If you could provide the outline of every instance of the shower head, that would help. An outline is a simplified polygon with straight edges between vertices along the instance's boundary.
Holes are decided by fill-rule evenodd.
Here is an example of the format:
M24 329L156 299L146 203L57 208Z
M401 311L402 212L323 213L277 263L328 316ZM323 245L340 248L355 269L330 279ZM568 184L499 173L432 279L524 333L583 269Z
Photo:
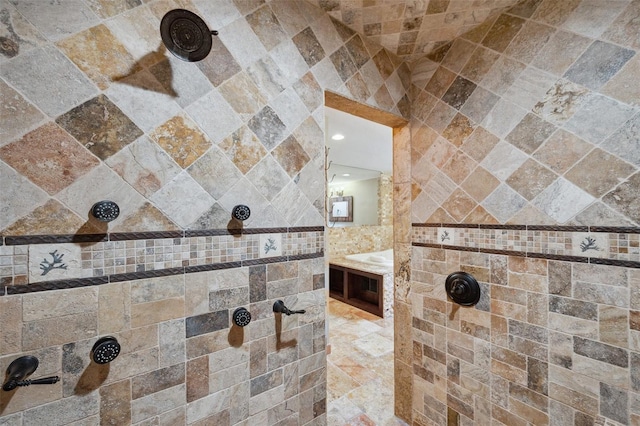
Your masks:
M121 346L113 336L107 336L97 340L92 349L91 354L93 361L98 364L104 364L108 363L112 361L117 357L120 352Z

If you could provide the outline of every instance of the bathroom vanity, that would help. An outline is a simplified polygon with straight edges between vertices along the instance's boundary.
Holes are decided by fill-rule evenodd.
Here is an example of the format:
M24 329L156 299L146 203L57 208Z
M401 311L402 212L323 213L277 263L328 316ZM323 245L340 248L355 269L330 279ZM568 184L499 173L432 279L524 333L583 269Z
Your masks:
M330 259L329 272L329 292L331 297L381 317L393 317L393 263L378 264L351 259L347 257Z

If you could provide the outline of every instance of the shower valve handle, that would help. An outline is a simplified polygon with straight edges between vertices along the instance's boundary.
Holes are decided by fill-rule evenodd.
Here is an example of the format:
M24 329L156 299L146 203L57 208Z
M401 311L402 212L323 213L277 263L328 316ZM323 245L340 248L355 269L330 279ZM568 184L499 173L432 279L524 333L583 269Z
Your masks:
M291 310L285 306L283 301L282 300L278 300L274 303L273 307L273 311L277 313L282 313L288 316L294 314L303 314L307 311L303 310Z

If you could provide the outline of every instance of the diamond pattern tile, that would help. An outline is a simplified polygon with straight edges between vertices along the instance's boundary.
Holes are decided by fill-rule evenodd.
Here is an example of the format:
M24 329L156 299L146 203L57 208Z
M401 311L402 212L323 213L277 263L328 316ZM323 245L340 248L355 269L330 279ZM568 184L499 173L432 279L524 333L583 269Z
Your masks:
M187 168L213 146L208 138L188 116L184 115L179 115L172 118L155 129L150 135L153 140L171 156L176 163L183 168Z
M54 123L48 123L29 133L17 141L0 148L0 158L14 169L50 194L55 194L73 183L80 177L99 165L100 161L92 155L70 135Z
M56 119L56 123L72 135L91 152L102 160L106 159L116 153L142 135L143 133L125 114L104 95L98 96L69 111Z

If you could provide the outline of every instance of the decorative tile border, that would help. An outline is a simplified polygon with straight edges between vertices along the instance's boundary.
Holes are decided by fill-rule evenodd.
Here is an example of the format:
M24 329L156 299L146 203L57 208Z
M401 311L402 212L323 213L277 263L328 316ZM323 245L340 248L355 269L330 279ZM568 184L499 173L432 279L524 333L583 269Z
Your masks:
M412 245L420 247L429 247L521 256L578 262L586 262L636 268L640 268L640 228L630 227L551 226L503 225L472 225L439 223L427 224L413 223L412 228ZM442 238L446 229L446 241Z
M89 237L80 242L67 235L5 237L1 239L0 250L0 295L75 287L163 276L307 259L324 256L324 227L297 227L293 228L266 228L246 230L237 233L233 230L219 229L200 231L182 231L105 234L91 241Z

